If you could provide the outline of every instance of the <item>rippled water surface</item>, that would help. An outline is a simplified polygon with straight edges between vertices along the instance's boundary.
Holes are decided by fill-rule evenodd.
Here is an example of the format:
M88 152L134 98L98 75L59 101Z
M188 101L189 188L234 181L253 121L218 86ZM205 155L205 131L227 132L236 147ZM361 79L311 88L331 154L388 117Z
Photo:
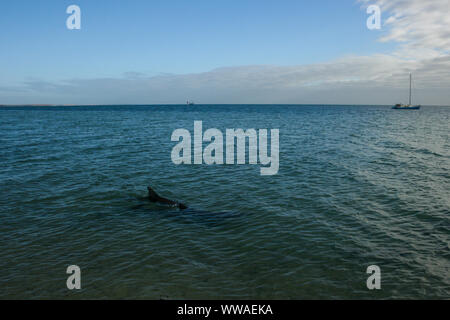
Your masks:
M419 111L396 111L386 107L354 106L237 106L153 106L0 108L0 298L166 298L297 299L320 298L450 298L450 144L449 139L450 107L425 107ZM249 128L280 128L280 170L277 176L260 176L259 165L177 166L171 162L171 133L179 127L193 132L194 120L202 120L204 129ZM187 203L190 209L183 211L140 201L150 184L163 196ZM73 293L66 288L66 267L73 264L80 266L82 273L82 290ZM382 291L369 291L366 286L367 266L377 264L382 270Z

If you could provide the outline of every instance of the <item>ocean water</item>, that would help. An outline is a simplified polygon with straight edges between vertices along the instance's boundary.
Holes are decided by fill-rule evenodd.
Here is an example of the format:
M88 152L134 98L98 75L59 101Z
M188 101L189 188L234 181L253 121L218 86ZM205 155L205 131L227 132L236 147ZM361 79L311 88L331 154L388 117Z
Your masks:
M395 111L386 106L197 106L17 107L0 108L0 298L39 299L121 298L156 299L450 299L450 107L425 107L419 111ZM194 120L203 120L203 128L280 129L280 171L276 176L260 176L260 165L174 165L171 161L171 133L179 127L193 132ZM190 208L184 211L142 201L148 184L162 195L188 204ZM69 291L66 286L66 267L77 264L81 269L81 291ZM381 290L368 291L366 268L375 264L381 268Z

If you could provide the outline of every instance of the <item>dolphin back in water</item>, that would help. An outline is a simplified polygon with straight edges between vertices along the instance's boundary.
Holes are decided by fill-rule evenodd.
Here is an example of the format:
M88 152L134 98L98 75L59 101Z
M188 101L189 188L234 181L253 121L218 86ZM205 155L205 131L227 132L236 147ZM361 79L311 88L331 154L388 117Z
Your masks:
M159 203L177 207L182 210L189 208L185 205L181 203L167 199L158 195L150 186L147 187L148 191L148 198L150 202Z

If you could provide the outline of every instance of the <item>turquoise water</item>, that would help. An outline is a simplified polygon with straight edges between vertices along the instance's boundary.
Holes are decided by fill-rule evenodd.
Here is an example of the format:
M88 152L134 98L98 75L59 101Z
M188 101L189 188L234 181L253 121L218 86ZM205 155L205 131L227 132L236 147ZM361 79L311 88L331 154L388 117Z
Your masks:
M450 107L425 107L419 111L396 111L386 107L356 106L236 106L209 106L21 107L0 109L0 298L95 298L196 299L200 298L263 299L317 299L450 298L450 144L449 137ZM179 127L193 132L194 120L202 120L204 128L280 129L280 170L277 176L260 176L259 165L176 166L171 161L171 133ZM150 184L163 196L187 203L190 209L183 211L140 201ZM66 267L73 264L81 267L83 288L76 293L66 288ZM367 267L374 264L382 269L382 290L370 291L366 288Z

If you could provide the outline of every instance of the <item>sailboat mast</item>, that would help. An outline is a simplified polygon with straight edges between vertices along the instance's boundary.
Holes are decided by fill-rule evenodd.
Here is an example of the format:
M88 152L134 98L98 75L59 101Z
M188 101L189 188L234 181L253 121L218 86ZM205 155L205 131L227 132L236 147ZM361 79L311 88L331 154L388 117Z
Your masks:
M412 91L411 93L412 87L412 75L410 72L410 81L409 96L409 104L411 107L412 103Z

